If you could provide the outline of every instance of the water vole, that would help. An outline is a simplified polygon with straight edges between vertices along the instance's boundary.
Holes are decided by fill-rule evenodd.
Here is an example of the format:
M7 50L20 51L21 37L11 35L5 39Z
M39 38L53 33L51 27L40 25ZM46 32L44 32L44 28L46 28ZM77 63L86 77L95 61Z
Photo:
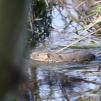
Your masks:
M53 61L57 63L58 62L81 62L82 63L83 62L90 61L94 60L96 56L92 53L88 51L82 50L84 51L79 50L81 51L77 51L68 53L59 54L55 53L51 53L39 52L33 52L31 55L31 59L34 60L44 62Z

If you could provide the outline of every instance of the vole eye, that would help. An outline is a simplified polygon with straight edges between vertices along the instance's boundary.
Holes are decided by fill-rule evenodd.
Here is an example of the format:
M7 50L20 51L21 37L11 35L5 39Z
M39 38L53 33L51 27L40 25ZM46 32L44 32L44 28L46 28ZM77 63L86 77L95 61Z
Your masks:
M60 59L64 59L63 58L60 54L59 57Z

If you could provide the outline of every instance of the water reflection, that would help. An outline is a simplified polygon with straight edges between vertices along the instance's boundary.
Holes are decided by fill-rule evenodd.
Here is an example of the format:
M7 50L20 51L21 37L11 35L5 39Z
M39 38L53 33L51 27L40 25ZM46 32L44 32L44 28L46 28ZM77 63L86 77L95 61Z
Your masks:
M101 68L100 64L101 60L101 56L97 53L101 50L100 48L96 48L94 49L89 49L89 50L94 52L94 54L98 54L97 56L95 60L88 63L79 64L75 63L71 64L73 63L67 64L68 63L60 64L47 64L37 63L33 61L30 62L30 69L28 74L29 76L29 80L30 86L31 86L27 92L31 92L27 94L27 99L31 99L28 101L101 101L100 95L101 91ZM70 49L66 51L72 51L75 49ZM37 48L35 51L41 49L40 48L39 46L39 49ZM47 50L43 50L41 51L45 51ZM75 50L77 50L76 48Z
M89 98L90 95L91 99L93 96L97 97L99 96L99 92L101 87L101 77L100 75L98 79L98 76L94 75L91 76L90 74L94 73L93 72L76 71L76 74L74 70L71 70L66 73L62 73L56 72L50 70L46 70L41 68L38 68L37 71L37 79L39 87L39 94L41 98L41 101L80 101L78 100L75 99L79 99L81 97L85 99L85 98ZM99 101L101 100L93 100L95 101ZM85 101L89 101L90 100L85 100ZM79 100L81 101L83 100ZM91 100L92 101L94 101L92 100Z
M30 77L29 82L31 85L30 89L26 92L31 91L31 94L27 94L30 95L32 94L33 96L32 100L28 100L31 101L101 101L100 92L101 94L101 68L100 62L101 64L101 55L98 55L98 54L101 50L101 48L89 48L86 50L89 50L96 54L97 56L96 60L92 61L92 62L81 64L65 64L67 63L61 64L42 64L41 62L37 63L38 62L31 61L30 65L30 69L28 74ZM48 40L46 38L46 47L42 48L42 44L33 51L40 51L44 52L51 51L56 51L54 50L59 49L64 46L74 41L84 35L88 34L89 33L85 33L81 35L80 34L70 33L70 32L74 30L72 26L69 27L69 30L67 29L64 30L64 32L62 28L59 27L64 27L64 22L61 21L61 17L58 12L57 9L54 8L53 21L53 27L55 27L56 28L58 32L54 31L53 30ZM91 39L92 41L92 39L96 41L96 44L100 46L101 44L101 38L96 38L96 36L90 36L76 44L78 45L76 46L83 45L89 46L92 45ZM64 52L70 52L76 50L81 50L79 49L72 49L68 48L68 49L62 52L66 53ZM74 22L73 25L73 26L77 26ZM64 11L63 11L64 17L65 15ZM67 21L68 23L68 18ZM80 27L79 25L78 28Z
M64 64L54 65L54 67L50 65L49 67L49 65L45 67L45 65L38 65L35 69L35 67L32 63L30 67L31 71L29 69L29 74L32 78L29 79L31 86L29 91L31 91L29 94L30 101L101 101L100 95L101 89L101 77L100 73L101 73L98 66L99 66L100 62L100 58L97 59L89 63L81 64ZM30 95L32 94L33 96L32 100Z

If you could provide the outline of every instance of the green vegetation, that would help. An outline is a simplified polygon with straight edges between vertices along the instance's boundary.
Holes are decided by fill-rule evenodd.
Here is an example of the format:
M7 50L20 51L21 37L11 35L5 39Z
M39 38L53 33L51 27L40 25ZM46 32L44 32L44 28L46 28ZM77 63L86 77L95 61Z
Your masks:
M44 40L45 38L49 36L51 29L51 22L52 18L50 17L52 17L51 10L52 12L52 7L51 6L47 6L45 1L43 0L33 0L32 9L33 15L32 13L33 18L32 16L32 23L31 21L32 27L32 31L33 29L31 37L29 41L31 45L31 46L35 46L37 42L45 41Z

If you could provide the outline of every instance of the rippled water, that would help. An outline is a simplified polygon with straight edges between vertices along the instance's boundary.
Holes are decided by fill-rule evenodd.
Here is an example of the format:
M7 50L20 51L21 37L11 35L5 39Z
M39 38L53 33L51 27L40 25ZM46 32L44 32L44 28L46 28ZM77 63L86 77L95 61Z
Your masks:
M93 35L92 35L77 43L75 46L79 46L75 48L67 48L66 50L62 51L63 53L70 52L77 50L82 50L80 46L87 46L86 50L88 50L92 52L96 55L96 59L95 60L88 63L79 64L75 63L67 64L68 63L62 64L49 64L47 65L39 63L31 62L31 68L30 75L33 82L36 82L33 84L37 87L34 87L32 92L33 98L35 100L30 100L33 101L101 101L100 93L101 93L101 50L100 46L101 44L101 37L97 37ZM42 43L33 51L39 51L43 52L52 51L52 52L58 50L74 41L79 39L80 37L84 36L89 33L85 33L78 35L74 33L70 33L70 31L66 30L63 32L60 28L63 24L61 21L61 19L58 15L58 19L56 16L57 16L57 12L55 12L53 20L54 20L53 26L56 25L58 25L54 27L60 32L52 31L52 32L49 38L46 39L45 47ZM94 42L95 40L95 43L92 43L92 38ZM91 46L96 46L94 47L89 47ZM60 23L58 22L60 19ZM34 75L34 79L33 77Z
M37 69L36 69L36 72L37 72L38 91L39 92L38 95L39 95L41 100L40 101L101 101L100 92L101 92L101 75L100 69L101 67L101 54L100 54L101 48L89 48L89 49L86 49L94 53L97 56L95 60L88 63L78 64L76 63L67 64L66 62L65 64L48 64L48 65L37 63L36 64L34 62L32 64L33 65L31 69L34 69L35 66ZM56 42L54 42L50 44L50 41L48 45L46 45L46 48L42 48L44 46L40 45L41 46L36 48L36 50L33 51L54 51L61 48L63 43L63 47L65 43L68 43L68 37L67 40L66 39L60 38L61 36L58 34L57 36L54 37L53 35L54 39L51 39L51 42L52 40L55 40ZM65 54L66 52L70 52L75 50L81 50L81 49L71 49L71 48L69 48L66 50L63 51ZM57 39L58 36L59 35L59 38L60 38L59 41L55 40L55 38ZM61 42L60 39L62 39L63 42ZM62 36L62 37L65 37L65 35ZM99 41L96 42L101 43ZM37 95L34 95L34 96L37 96ZM32 72L32 74L34 73ZM36 99L35 101L37 101ZM60 43L59 42L60 41Z

